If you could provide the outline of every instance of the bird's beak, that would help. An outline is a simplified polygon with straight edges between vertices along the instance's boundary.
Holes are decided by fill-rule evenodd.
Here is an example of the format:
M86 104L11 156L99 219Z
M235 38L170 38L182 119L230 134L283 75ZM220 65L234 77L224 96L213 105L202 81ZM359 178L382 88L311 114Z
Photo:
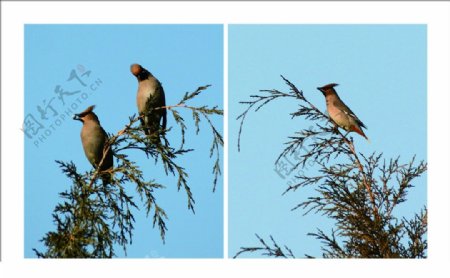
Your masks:
M80 114L74 114L73 116L73 120L77 120L82 121L79 115Z
M317 87L318 90L324 94L325 94L322 88L321 87Z

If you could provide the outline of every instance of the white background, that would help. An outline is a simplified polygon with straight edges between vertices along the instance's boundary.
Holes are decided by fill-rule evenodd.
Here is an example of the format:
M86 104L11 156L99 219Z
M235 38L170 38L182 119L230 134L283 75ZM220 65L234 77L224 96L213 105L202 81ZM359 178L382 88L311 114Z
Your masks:
M94 274L103 277L148 276L221 277L236 276L243 277L296 276L375 277L400 275L406 277L434 276L445 277L449 275L450 231L449 153L450 63L450 2L316 2L165 2L67 2L61 3L3 2L1 18L2 65L1 104L2 149L1 208L2 231L0 277L19 277L23 275L38 277L79 277L82 273L94 278ZM428 160L429 258L425 260L311 260L304 259L290 260L259 259L177 260L146 259L84 260L43 260L23 258L24 221L23 205L23 134L20 130L23 122L23 45L23 25L31 23L220 23L287 23L291 24L314 23L349 23L428 24ZM224 184L225 192L225 236L227 213L227 144L225 144L225 161ZM225 53L225 85L227 80L227 54ZM225 139L227 135L227 118L225 113ZM227 43L225 26L225 52ZM228 99L225 95L225 110ZM225 238L225 253L227 243Z

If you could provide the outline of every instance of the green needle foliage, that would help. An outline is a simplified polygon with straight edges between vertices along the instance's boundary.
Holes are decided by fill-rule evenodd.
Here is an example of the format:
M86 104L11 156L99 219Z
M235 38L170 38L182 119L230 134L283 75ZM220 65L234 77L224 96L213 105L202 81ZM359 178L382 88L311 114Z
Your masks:
M407 163L400 163L400 157L393 159L384 159L382 153L366 155L356 152L352 137L341 133L332 120L306 99L302 91L282 76L283 79L290 89L287 93L276 90L262 90L263 95L251 95L252 101L240 102L249 106L237 119L242 121L239 133L240 138L244 121L248 113L252 108L256 111L276 99L291 98L298 102L299 109L291 114L292 118L301 117L311 122L311 126L290 136L285 148L276 160L277 161L284 156L296 154L297 162L293 168L302 168L307 173L296 176L298 182L289 186L283 194L291 193L306 186L313 186L317 194L308 197L292 209L304 209L304 215L313 212L334 220L335 226L330 235L319 229L315 232L307 234L320 240L323 258L426 258L427 242L426 238L427 228L427 211L426 207L409 219L395 215L395 208L406 201L409 190L414 187L412 181L427 171L427 165L424 161L416 162L415 156ZM272 245L267 244L258 236L261 246L254 247L241 247L235 258L244 253L261 251L263 256L287 258L295 258L289 248L281 249L271 236ZM307 169L309 165L315 165L315 170Z
M127 152L134 150L141 151L156 161L162 163L167 175L171 174L175 177L178 190L183 189L187 197L187 208L193 212L195 203L192 191L188 183L188 174L184 168L176 162L178 158L194 149L184 149L185 139L185 132L188 128L181 114L176 109L186 108L192 112L197 135L199 133L201 120L206 119L212 133L212 147L210 153L211 158L214 154L216 159L213 168L213 192L216 188L217 178L220 173L220 151L223 144L223 138L209 118L216 115L222 116L224 112L216 107L211 108L204 106L199 107L189 106L185 103L198 96L210 86L201 86L193 93L185 95L179 103L173 106L160 107L171 111L175 121L182 131L181 148L172 148L166 136L171 130L160 130L159 136L163 139L156 141L145 135L139 123L139 117L133 116L129 118L129 123L115 135L110 134L108 143L105 147L103 158L96 169L83 173L79 173L75 164L71 162L56 161L64 174L71 180L72 184L70 188L60 194L62 201L56 206L52 215L57 230L48 232L41 240L47 249L44 251L33 250L39 258L111 258L116 256L114 246L120 245L126 254L126 246L132 243L132 239L135 221L134 214L139 209L144 208L148 217L152 217L153 226L159 229L161 238L164 242L167 230L166 221L168 217L166 213L156 200L155 192L166 187L153 180L145 180L140 166L128 159ZM116 160L114 168L103 172L99 170L110 148ZM112 177L110 183L101 183L101 176L110 173ZM132 184L136 193L132 194ZM136 200L134 196L138 196L140 200Z
M191 111L193 120L194 120L197 135L200 131L200 123L202 118L206 120L211 130L212 136L212 141L210 149L210 157L215 156L215 162L212 171L214 175L213 186L213 193L216 189L218 177L221 173L220 160L220 150L223 145L223 138L219 131L216 128L211 121L210 117L216 115L223 115L223 110L219 110L217 106L210 108L206 106L195 107L187 105L186 102L194 98L199 95L202 91L207 89L211 85L207 85L198 88L197 90L191 93L186 93L181 101L173 107L183 107ZM185 133L186 127L184 119L180 115L176 110L169 106L168 108L172 113L173 116L180 128L182 132L182 143L180 148L182 148L184 144L185 140Z
M262 255L270 257L283 258L295 258L295 257L291 250L286 246L283 247L283 248L279 246L272 236L270 236L271 241L271 245L270 245L263 240L258 234L254 234L258 239L261 245L260 247L241 247L241 250L232 258L236 258L243 253L256 252L261 252Z

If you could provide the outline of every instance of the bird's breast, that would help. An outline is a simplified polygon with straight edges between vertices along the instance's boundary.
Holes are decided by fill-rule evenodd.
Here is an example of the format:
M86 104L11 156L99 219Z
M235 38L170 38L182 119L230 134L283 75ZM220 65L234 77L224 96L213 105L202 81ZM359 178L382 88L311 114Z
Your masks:
M327 108L330 118L338 125L346 130L349 130L352 125L354 125L354 120L347 114L343 111L338 108L334 105L328 105Z
M81 132L81 138L86 157L87 157L91 164L96 164L98 159L99 154L103 152L103 148L106 140L105 135L104 135L100 126L96 124L90 124L88 123L83 125Z
M147 100L155 94L156 90L159 85L156 79L154 78L150 78L139 82L139 85L137 95L137 105L139 113L144 113L145 111Z

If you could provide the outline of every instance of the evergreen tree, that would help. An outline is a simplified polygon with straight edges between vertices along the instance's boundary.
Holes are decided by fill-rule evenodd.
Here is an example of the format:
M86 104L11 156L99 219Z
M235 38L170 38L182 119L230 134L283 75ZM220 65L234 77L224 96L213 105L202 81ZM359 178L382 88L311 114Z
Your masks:
M139 116L131 116L127 125L115 134L109 134L109 139L103 153L103 158L96 169L83 173L79 173L76 166L73 162L56 161L62 171L71 181L70 188L60 193L61 201L55 208L52 216L57 230L47 232L41 241L45 244L46 251L33 250L39 258L111 258L116 256L114 245L120 245L126 253L126 246L132 242L135 219L134 215L141 207L145 208L147 215L152 217L153 225L158 227L161 238L164 242L167 229L166 223L167 215L165 211L158 203L155 197L155 192L166 187L156 181L144 179L142 167L128 158L127 152L131 150L137 150L144 153L149 158L153 158L156 163L162 163L166 173L174 176L178 190L183 189L186 194L188 209L195 213L194 207L195 203L194 197L188 182L188 173L185 168L178 164L177 159L185 154L195 150L184 148L187 125L179 110L186 110L191 112L196 133L200 133L200 122L205 119L212 133L212 142L210 150L210 157L215 157L213 169L213 192L216 188L218 177L221 173L220 151L223 144L223 139L211 120L210 116L223 115L223 111L216 106L211 108L207 106L194 107L187 104L188 101L198 96L210 85L200 87L192 93L186 93L177 105L155 108L160 109L164 108L170 111L182 134L180 148L173 148L166 137L172 129L160 130L161 141L156 143L150 137L145 135L139 123ZM112 176L110 183L102 183L101 176L106 171L100 171L107 152L112 149L116 161L114 168L107 170ZM135 195L130 188L133 183L135 187ZM138 196L141 200L136 200L134 196Z
M296 86L282 76L283 79L290 89L287 93L276 90L262 90L260 95L252 95L250 101L241 102L249 107L236 119L241 121L238 140L238 149L240 149L240 139L247 114L253 109L257 111L267 104L275 100L289 98L298 102L299 109L291 114L292 118L301 117L312 123L310 127L299 131L289 138L287 145L276 161L297 151L298 162L293 169L304 168L309 163L316 165L317 170L297 176L299 182L288 187L283 194L290 193L307 186L313 186L316 194L299 203L294 209L303 209L306 214L313 212L334 220L335 226L329 233L319 230L307 234L320 240L323 258L426 258L427 242L426 238L427 226L427 211L426 206L410 219L396 216L395 210L398 205L407 201L408 192L414 186L412 182L427 170L427 164L423 161L416 162L415 156L406 163L401 162L400 157L392 158L384 158L382 153L374 153L367 155L357 152L352 137L342 133L329 118L310 102ZM255 247L243 247L236 253L235 258L244 253L257 252L269 257L296 258L288 246L281 247L270 235L270 244L256 234L260 244Z

